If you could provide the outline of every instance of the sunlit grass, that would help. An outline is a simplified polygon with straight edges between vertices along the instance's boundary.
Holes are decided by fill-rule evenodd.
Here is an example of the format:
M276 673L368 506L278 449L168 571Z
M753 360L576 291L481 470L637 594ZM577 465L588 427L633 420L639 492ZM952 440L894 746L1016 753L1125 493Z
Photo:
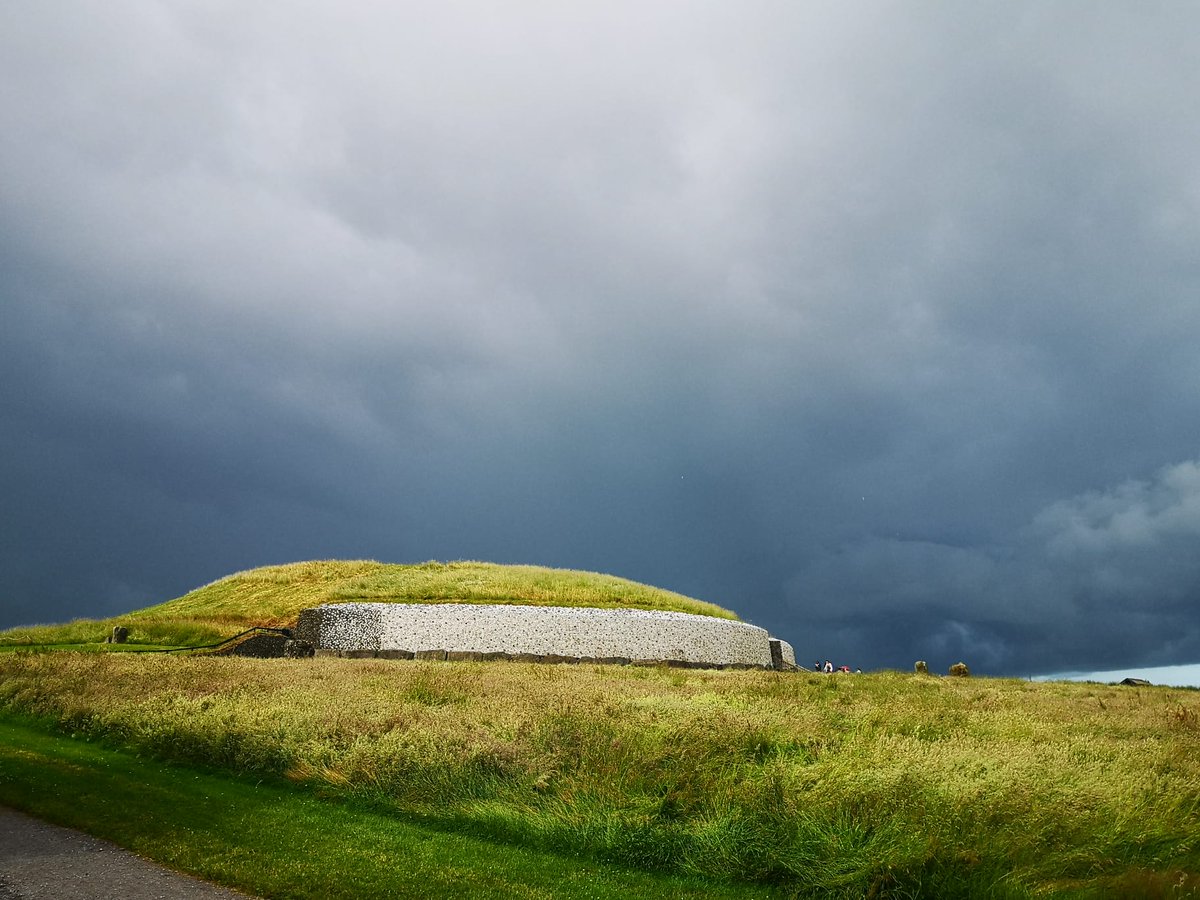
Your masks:
M266 897L361 900L407 898L570 900L689 898L761 900L761 890L692 879L650 874L452 833L359 804L327 801L277 780L249 779L163 764L82 741L57 737L0 717L0 802L111 840L174 868Z
M1097 890L1115 878L1150 883L1171 875L1193 890L1200 862L1200 691L987 679L942 679L904 675L822 676L805 673L693 671L620 667L320 659L308 661L12 653L0 656L0 707L53 720L72 733L98 737L163 758L273 775L501 841L709 878L736 877L815 896L988 896Z
M735 614L714 604L610 575L533 566L506 566L477 562L430 562L413 565L387 564L371 561L314 561L254 569L228 576L170 601L106 620L79 620L63 625L44 625L0 631L0 645L100 644L116 623L128 626L132 643L181 646L211 643L253 625L294 626L300 610L320 604L359 601L373 602L468 603L539 605L665 610L736 619Z

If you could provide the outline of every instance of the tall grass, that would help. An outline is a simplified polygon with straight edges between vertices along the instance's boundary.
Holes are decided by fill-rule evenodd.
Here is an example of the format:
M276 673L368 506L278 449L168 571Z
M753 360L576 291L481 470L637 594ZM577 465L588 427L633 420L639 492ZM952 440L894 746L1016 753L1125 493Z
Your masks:
M1037 892L1103 892L1114 885L1200 884L1200 692L997 680L921 678L895 674L854 676L488 663L397 662L327 659L307 661L17 653L0 656L0 708L50 719L71 733L100 738L169 759L286 776L318 790L346 794L476 834L658 870L767 883L812 896L1025 896Z
M113 625L122 624L129 628L129 647L117 645L106 648L111 650L134 649L133 645L147 645L169 647L200 646L217 642L237 631L202 619L181 618L168 615L139 615L135 618L124 616L101 620L91 619L79 619L61 625L38 625L15 628L0 632L0 650L39 646L82 647L97 649L112 632Z
M495 842L424 825L386 810L373 810L356 803L331 803L273 779L227 777L222 773L172 765L43 732L0 716L0 802L115 842L156 862L263 897L323 900L513 900L684 900L766 900L760 886L721 884L699 879L644 872ZM102 896L95 884L91 896Z

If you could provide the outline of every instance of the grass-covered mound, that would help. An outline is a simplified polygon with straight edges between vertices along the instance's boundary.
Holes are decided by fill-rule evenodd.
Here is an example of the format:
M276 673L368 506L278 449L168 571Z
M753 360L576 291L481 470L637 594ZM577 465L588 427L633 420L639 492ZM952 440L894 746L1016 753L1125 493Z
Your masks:
M1200 691L889 674L857 676L527 664L248 659L80 654L0 654L0 713L33 716L64 731L141 754L233 771L252 778L288 778L305 794L348 800L453 833L680 875L756 882L766 897L1186 897L1200 893ZM250 818L230 838L240 842L259 830ZM351 843L371 851L368 832Z
M231 575L170 601L107 620L81 620L64 625L22 628L0 633L0 644L76 645L102 642L114 623L130 627L130 641L137 645L185 646L215 641L255 625L294 626L300 610L325 603L354 602L522 604L527 605L620 608L683 612L732 619L737 615L717 605L611 575L524 565L502 565L471 561L406 565L364 561L312 561L258 568Z

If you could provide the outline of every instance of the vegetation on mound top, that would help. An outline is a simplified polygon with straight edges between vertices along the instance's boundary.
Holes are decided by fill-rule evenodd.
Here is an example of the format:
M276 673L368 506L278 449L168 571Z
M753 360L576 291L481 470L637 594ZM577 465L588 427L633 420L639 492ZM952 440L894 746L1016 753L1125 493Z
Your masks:
M286 626L294 624L302 609L326 603L361 602L506 604L638 609L681 612L732 619L738 616L720 606L622 578L597 573L523 565L502 565L472 561L387 564L374 561L313 561L258 568L230 575L170 601L107 620L81 620L65 625L14 629L0 634L0 645L90 643L100 642L115 623L131 627L130 640L138 644L192 645L214 642L253 625Z

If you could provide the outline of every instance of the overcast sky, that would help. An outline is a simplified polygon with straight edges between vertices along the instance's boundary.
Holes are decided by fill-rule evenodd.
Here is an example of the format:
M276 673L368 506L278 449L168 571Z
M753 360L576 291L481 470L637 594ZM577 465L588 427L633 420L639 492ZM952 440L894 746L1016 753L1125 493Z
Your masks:
M722 604L795 644L798 655L869 668L964 660L980 673L1025 674L1200 662L1200 6L1188 3L695 2L49 2L0 6L0 627L126 612L251 566L315 558L476 559L590 569L648 582Z

